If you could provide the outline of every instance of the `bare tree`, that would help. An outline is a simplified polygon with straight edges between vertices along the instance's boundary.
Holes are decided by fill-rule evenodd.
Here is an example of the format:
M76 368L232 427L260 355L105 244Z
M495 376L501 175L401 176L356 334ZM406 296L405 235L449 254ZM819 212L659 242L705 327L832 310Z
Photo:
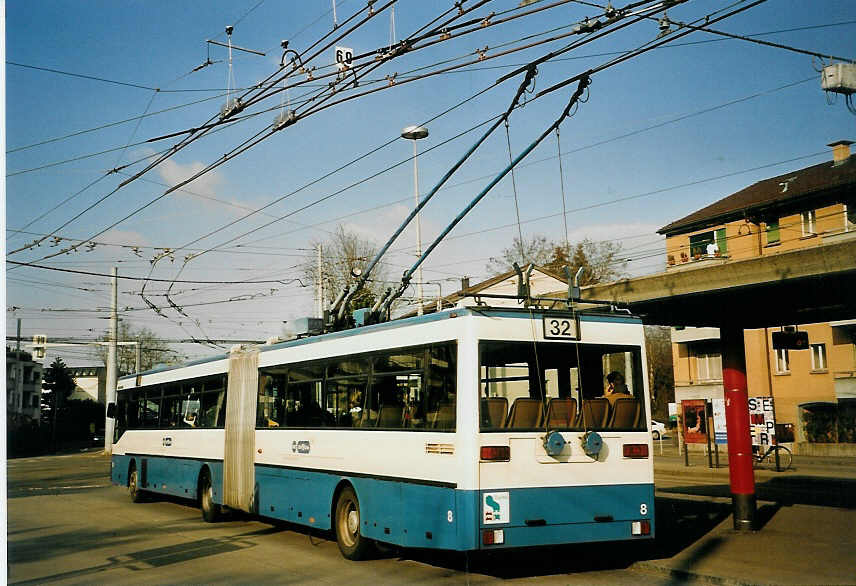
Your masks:
M134 329L124 321L120 321L118 329L118 342L130 342L137 341L141 348L141 371L149 370L159 364L170 364L175 362L177 358L177 353L161 340L150 330L146 328ZM132 345L120 345L117 349L117 368L120 376L135 373L136 359L136 347ZM108 352L108 347L100 344L97 348L97 354L100 360L106 365ZM100 337L98 341L109 341L109 332Z
M540 235L535 235L531 239L521 242L518 236L514 238L511 246L504 249L499 257L492 257L486 269L492 274L500 274L511 270L514 261L522 266L531 262L561 275L564 266L570 266L573 275L581 266L584 270L579 281L582 286L617 280L626 275L626 262L620 256L622 248L619 243L604 241L597 242L587 238L569 247Z
M313 250L307 254L302 266L302 272L305 279L317 287L319 276L318 263L316 250L320 243L322 251L320 277L322 281L326 298L324 306L340 294L346 285L353 285L357 276L362 274L379 249L376 245L354 233L346 230L342 225L338 225L327 241L312 241ZM374 269L367 283L351 300L351 309L357 309L370 306L379 298L386 286L386 269L381 261Z
M649 386L651 397L651 407L652 417L664 421L668 421L668 403L674 401L674 370L671 340L671 329L667 327L644 325L646 352L648 363Z

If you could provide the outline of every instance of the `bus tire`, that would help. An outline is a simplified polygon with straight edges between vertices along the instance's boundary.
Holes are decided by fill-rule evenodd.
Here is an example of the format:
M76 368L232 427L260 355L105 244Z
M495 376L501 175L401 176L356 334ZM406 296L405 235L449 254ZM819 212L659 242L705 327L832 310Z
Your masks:
M199 490L200 506L202 513L203 521L210 523L216 522L219 518L221 513L221 506L215 503L213 497L213 489L210 477L210 473L206 467L201 474L199 485Z
M361 520L359 502L353 488L349 485L342 488L336 502L334 518L334 529L338 546L343 556L350 560L357 560L366 559L372 548L372 541L360 534Z
M133 503L141 503L144 499L143 491L139 487L139 475L135 465L132 464L129 472L128 481L128 489L130 498Z

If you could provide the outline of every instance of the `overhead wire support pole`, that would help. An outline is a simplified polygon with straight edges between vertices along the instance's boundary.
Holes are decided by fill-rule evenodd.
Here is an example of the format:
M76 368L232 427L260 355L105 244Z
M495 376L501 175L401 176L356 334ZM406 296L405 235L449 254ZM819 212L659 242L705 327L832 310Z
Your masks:
M118 324L117 307L118 301L117 290L117 267L111 267L111 303L110 330L107 363L106 400L108 405L116 402L116 393L118 368L117 361ZM112 454L112 444L115 421L112 417L106 416L105 421L104 449L106 454Z
M440 234L423 253L421 257L404 273L401 284L394 294L388 297L381 306L381 313L386 312L394 300L400 296L409 284L413 274L426 258L464 217L470 211L522 160L533 150L569 116L571 110L577 103L590 82L588 74L582 74L579 80L577 88L560 116L534 141L507 165L458 215Z
M351 292L343 298L338 306L331 307L331 311L336 313L336 319L339 323L344 317L348 302L366 283L372 271L390 247L414 218L418 215L421 210L440 189L464 163L499 126L510 116L526 89L531 83L537 73L537 69L533 66L526 70L527 74L517 91L506 112L495 121L491 126L443 176L427 195L423 197L385 244L378 252L366 268Z

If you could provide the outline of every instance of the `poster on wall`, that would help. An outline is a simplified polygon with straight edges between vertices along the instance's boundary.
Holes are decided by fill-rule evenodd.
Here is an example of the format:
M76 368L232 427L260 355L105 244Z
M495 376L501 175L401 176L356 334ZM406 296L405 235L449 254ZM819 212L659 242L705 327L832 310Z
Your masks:
M772 397L766 396L762 397L750 397L748 400L750 424L753 446L759 446L768 447L776 444L774 401Z
M706 399L681 400L681 409L683 417L683 430L685 443L707 443L706 408Z
M727 433L725 409L725 399L711 399L712 409L713 424L714 436L714 443L722 445L727 443Z

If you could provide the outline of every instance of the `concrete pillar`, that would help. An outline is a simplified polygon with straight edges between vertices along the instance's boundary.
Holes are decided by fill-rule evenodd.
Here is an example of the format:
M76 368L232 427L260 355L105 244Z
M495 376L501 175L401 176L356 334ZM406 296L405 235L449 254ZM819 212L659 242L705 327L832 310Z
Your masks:
M720 336L722 344L723 374L729 460L730 486L733 507L734 529L741 531L751 531L755 524L756 502L751 435L749 421L747 384L743 328L730 325L720 328Z

